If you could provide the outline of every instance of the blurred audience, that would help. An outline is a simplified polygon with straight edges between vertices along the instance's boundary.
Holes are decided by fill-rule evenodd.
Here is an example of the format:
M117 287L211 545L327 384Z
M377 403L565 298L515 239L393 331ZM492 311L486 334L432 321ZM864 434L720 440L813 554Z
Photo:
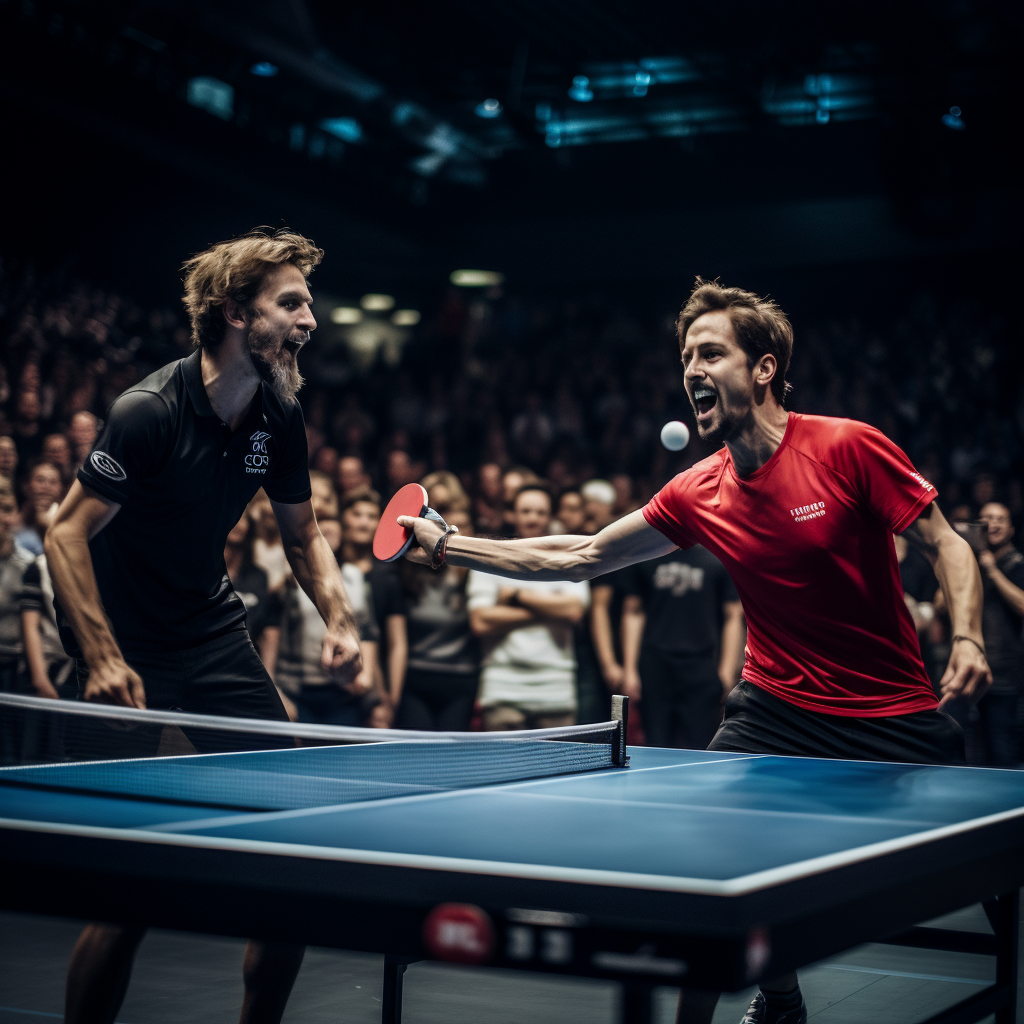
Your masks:
M35 556L43 555L43 541L47 529L65 491L65 485L59 466L40 457L31 462L23 487L25 498L21 511L22 525L16 536L17 542Z
M542 635L566 695L554 719L605 715L607 695L628 685L619 615L632 584L617 573L593 582L589 618L581 596L568 618L548 615L526 587L490 586L486 615L465 611L468 582L455 571L407 576L373 561L369 548L372 500L346 525L350 499L377 486L386 498L405 483L422 480L433 508L479 534L514 537L523 529L590 534L642 505L667 479L713 452L695 433L686 449L670 454L657 443L660 426L671 418L692 421L679 370L671 301L631 307L612 292L533 301L495 291L471 297L455 289L440 294L396 362L382 359L357 367L341 345L322 355L315 342L303 353L308 381L300 396L306 418L315 507L321 527L370 617L382 648L371 721L384 725L394 712L404 721L465 722L467 695L475 688L469 621L504 620L480 633L489 656L482 691L485 706L494 709L488 686L506 647ZM1014 529L1024 518L1024 406L1018 387L1024 358L1007 316L973 296L924 294L889 310L872 310L873 323L841 315L799 323L790 377L795 411L853 417L874 424L900 445L937 489L950 521L984 522L985 546L978 551L986 592L985 628L997 685L971 716L972 758L983 763L1021 763L1024 716L1020 612L1013 596L1022 591ZM125 294L7 258L0 260L0 488L7 482L8 538L38 556L53 507L89 455L111 399L190 347L182 310L148 306ZM275 625L257 626L264 612L278 620L287 597L294 627L305 612L290 575L270 503L261 492L231 537L224 558L262 645L274 638ZM951 640L931 567L896 538L903 587L930 675L941 676ZM17 639L14 673L26 688L45 689L39 659ZM26 598L32 637L47 630L43 611ZM461 353L440 375L435 367L438 343ZM543 480L559 495L553 518L546 490L521 491ZM561 640L579 613L570 655ZM413 712L413 692L436 696ZM522 492L535 519L516 509ZM300 631L291 636L298 659L304 644ZM252 581L263 571L267 598Z
M246 623L251 639L264 661L268 660L267 645L276 650L281 609L279 595L271 595L266 572L254 563L255 524L248 508L239 521L228 534L224 554L226 571L233 587L246 609Z
M349 493L343 502L341 524L342 541L338 559L349 594L362 590L367 596L369 610L379 642L380 658L375 668L374 685L376 697L373 725L387 726L390 722L399 699L406 670L407 648L405 609L397 567L378 561L372 554L372 542L382 510L380 496L374 491L366 489Z
M732 581L722 564L707 550L699 545L622 569L621 584L625 597L622 616L623 692L638 701L647 742L653 746L705 749L721 723L722 703L733 687L739 682L745 637L742 607Z
M6 481L0 480L0 693L23 692L26 688L22 667L24 649L22 635L21 602L24 574L33 561L33 555L15 541L15 533L19 522L17 506L12 488ZM0 726L0 764L16 763L22 743L10 719Z
M1024 593L1024 555L1013 545L1014 529L1009 510L1003 503L990 501L982 506L979 518L985 529L985 546L978 555L984 583L983 632L988 660L993 674L993 686L978 704L978 718L984 763L997 767L1014 767L1024 759L1022 740L1024 733Z
M471 570L465 588L471 628L484 647L480 698L486 730L532 729L572 724L577 714L576 668L573 627L582 620L589 601L589 586L586 582L513 581ZM552 495L540 484L525 483L514 497L511 508L511 519L516 538L534 538L546 535L552 512Z
M467 570L447 565L439 571L404 561L400 570L407 609L408 665L394 723L395 728L422 730L467 731L471 725L479 680L480 662L479 643L471 628L466 595ZM473 535L473 525L467 508L449 508L444 514L447 521L466 535Z

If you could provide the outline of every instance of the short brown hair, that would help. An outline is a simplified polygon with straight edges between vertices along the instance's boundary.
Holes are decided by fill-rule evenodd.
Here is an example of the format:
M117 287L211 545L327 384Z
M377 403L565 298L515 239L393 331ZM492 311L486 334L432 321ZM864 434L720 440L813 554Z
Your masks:
M364 502L374 504L380 512L382 508L382 503L380 495L377 491L369 488L362 488L352 491L346 495L341 503L341 513L343 513L356 504Z
M323 252L309 239L284 227L278 228L259 226L238 237L217 243L186 261L182 268L185 273L183 302L190 318L193 346L215 349L223 339L225 326L222 314L224 303L231 299L244 309L250 308L268 272L288 262L295 266L307 277L323 257Z
M552 490L547 484L539 479L535 481L526 483L519 487L516 492L512 502L512 508L515 509L519 498L526 493L536 492L543 493L548 498L549 506L549 511L554 511L554 498Z
M792 353L793 333L791 323L776 302L742 289L722 286L718 281L706 281L698 275L693 289L676 322L677 335L680 345L684 344L687 331L699 316L715 310L722 310L728 313L739 344L746 353L751 365L766 354L774 355L778 368L771 384L771 390L779 403L783 405L793 388L785 379Z

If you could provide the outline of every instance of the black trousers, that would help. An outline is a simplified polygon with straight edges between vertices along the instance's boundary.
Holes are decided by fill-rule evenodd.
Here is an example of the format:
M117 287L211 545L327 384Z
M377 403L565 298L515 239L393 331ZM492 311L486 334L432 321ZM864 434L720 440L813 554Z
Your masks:
M721 720L722 686L713 657L684 655L665 651L646 645L641 647L639 666L642 690L640 712L647 744L653 746L705 749L715 735Z
M394 724L394 728L430 731L469 731L478 687L478 674L469 674L408 669L398 710Z
M882 717L849 717L812 712L780 699L745 681L741 682L726 699L724 721L707 749L724 751L924 764L962 765L966 763L963 731L951 717L937 710Z
M237 630L190 649L171 651L124 648L124 659L142 678L149 710L175 710L206 715L286 721L288 717L275 687L252 644L247 631ZM166 740L163 726L145 724L128 729L82 718L68 731L68 754L73 758L93 759L98 756L123 757L147 757L155 755ZM266 735L229 732L203 728L181 730L199 753L234 750L269 749L292 745L291 740ZM77 663L80 694L84 689L90 669L81 659Z

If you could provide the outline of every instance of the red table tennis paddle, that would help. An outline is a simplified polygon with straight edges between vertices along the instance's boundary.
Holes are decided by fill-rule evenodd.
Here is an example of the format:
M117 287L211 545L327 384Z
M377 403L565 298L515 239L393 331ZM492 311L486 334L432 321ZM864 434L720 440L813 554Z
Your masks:
M448 527L441 516L427 505L427 492L419 483L410 483L400 488L392 497L384 510L376 530L373 542L373 555L381 561L394 561L404 556L414 542L413 531L398 524L398 516L424 517L438 522L444 530Z

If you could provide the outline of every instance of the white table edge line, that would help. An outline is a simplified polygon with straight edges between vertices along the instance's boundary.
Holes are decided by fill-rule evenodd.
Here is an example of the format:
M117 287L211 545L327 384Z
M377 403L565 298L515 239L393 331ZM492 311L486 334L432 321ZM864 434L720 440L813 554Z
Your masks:
M568 868L551 865L493 861L422 854L393 853L252 840L158 832L142 829L120 829L98 826L71 825L0 818L0 828L58 834L240 852L263 853L280 856L301 856L317 859L525 878L708 895L743 895L786 881L791 881L941 839L984 826L1024 816L1024 806L953 825L867 845L731 879L718 880L614 871L605 869Z

